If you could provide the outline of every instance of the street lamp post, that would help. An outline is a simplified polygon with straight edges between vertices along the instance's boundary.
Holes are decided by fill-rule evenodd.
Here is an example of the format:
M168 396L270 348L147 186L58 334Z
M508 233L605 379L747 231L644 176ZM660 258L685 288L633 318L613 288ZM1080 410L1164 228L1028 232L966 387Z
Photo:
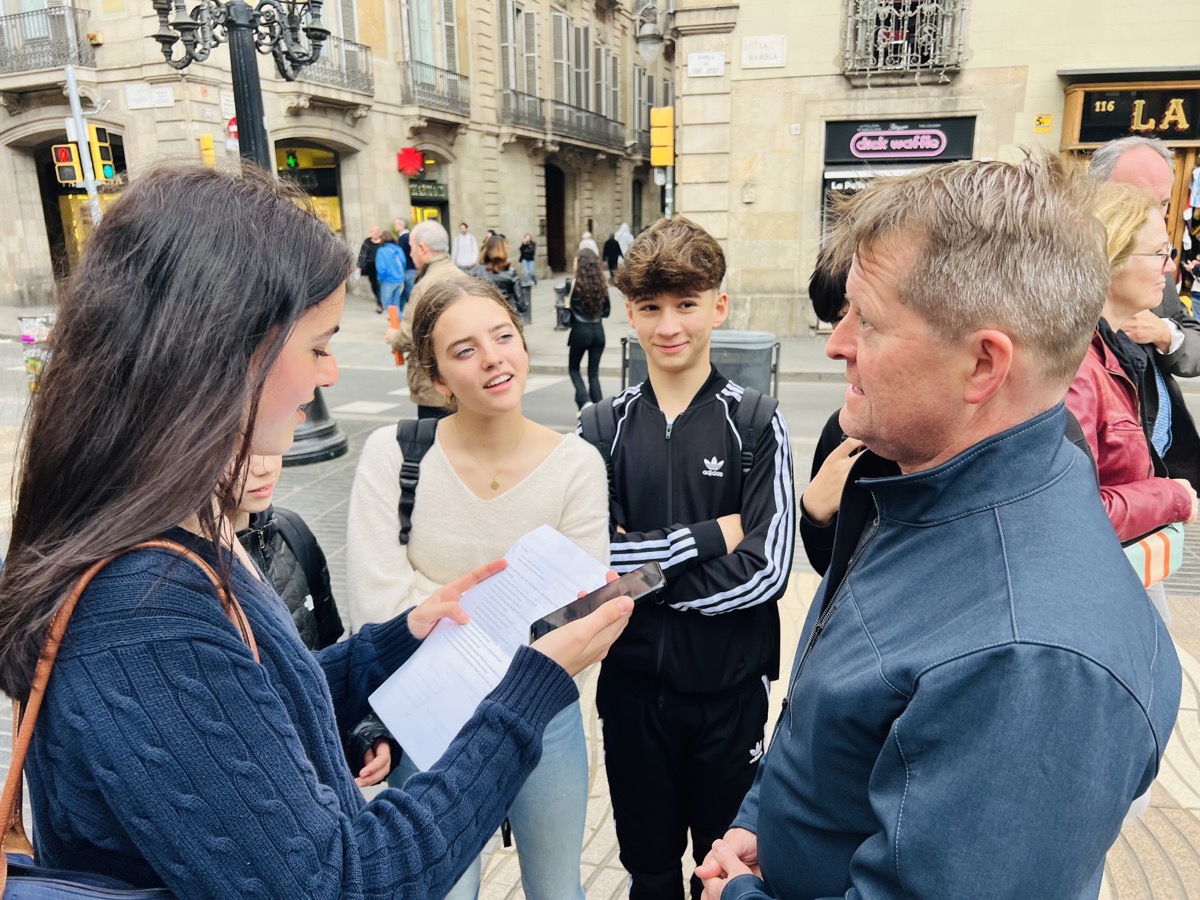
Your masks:
M316 63L330 31L321 24L322 0L258 0L253 7L243 0L203 0L189 11L184 0L151 0L160 24L153 38L160 43L164 59L173 69L182 70L194 62L204 62L218 44L229 43L240 156L274 173L273 153L268 142L256 53L273 56L280 77L293 82L304 67ZM284 465L296 465L332 459L348 451L348 440L330 416L318 388L314 401L307 406L307 421L297 429L294 445L284 459ZM183 43L183 54L174 56L176 43Z

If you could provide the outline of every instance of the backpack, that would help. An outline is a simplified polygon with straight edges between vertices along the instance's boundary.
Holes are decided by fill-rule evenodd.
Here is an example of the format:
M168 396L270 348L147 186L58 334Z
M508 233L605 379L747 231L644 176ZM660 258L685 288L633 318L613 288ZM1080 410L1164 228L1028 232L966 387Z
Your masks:
M580 435L598 450L605 464L609 487L609 502L611 521L625 524L625 512L616 498L615 482L611 452L617 429L617 416L612 397L584 409L580 417ZM734 425L741 442L741 469L744 480L754 465L754 449L765 430L769 428L779 400L752 387L744 387L742 397L734 416Z
M415 493L419 478L421 460L434 443L438 419L429 418L425 419L402 419L397 423L396 438L401 449L403 458L399 478L401 492L399 502L399 514L400 524L399 539L401 544L407 545L412 525L411 517L415 502Z

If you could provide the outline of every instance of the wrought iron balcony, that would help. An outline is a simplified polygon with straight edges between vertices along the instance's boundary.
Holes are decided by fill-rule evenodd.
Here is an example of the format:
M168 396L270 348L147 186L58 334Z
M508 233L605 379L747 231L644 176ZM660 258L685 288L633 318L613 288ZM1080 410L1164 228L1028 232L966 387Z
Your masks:
M315 63L300 69L299 80L323 84L368 94L374 96L374 83L371 47L331 35L325 41L320 57Z
M936 81L947 82L961 69L965 56L965 40L967 0L847 0L848 17L843 51L844 73L854 84L862 86Z
M500 91L499 123L541 131L545 131L545 118L542 98L512 90Z
M401 98L403 103L447 112L467 118L470 113L469 90L469 79L457 73L444 70L422 62L405 62L400 65L402 77Z
M555 135L620 149L624 149L624 124L609 119L597 113L556 100L552 102L552 131Z
M57 6L0 17L0 75L73 65L93 67L95 63L93 48L86 37L88 10Z
M640 130L635 132L635 138L633 146L633 152L635 156L644 157L648 158L650 154L651 140L649 131L642 131Z

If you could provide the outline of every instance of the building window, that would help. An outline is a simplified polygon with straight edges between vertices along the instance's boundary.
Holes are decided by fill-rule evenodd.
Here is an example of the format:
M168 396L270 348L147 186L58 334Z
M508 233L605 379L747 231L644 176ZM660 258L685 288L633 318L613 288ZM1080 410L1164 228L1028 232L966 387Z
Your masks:
M647 74L646 70L638 66L634 66L633 72L634 76L633 82L632 113L632 120L635 131L649 131L648 114Z
M553 87L553 100L568 104L571 99L571 72L569 54L570 35L571 31L570 20L566 14L558 12L551 12L552 33Z
M406 0L408 25L409 61L458 72L456 0Z
M573 37L572 68L573 74L572 97L570 102L575 106L585 109L590 108L591 86L590 64L591 46L589 26L572 27Z
M847 19L844 51L844 73L853 84L861 86L907 83L949 82L961 68L964 60L967 0L846 0Z
M522 10L513 0L503 0L500 4L500 64L501 84L502 90L515 91L534 96L538 96L537 49L537 15L535 11Z

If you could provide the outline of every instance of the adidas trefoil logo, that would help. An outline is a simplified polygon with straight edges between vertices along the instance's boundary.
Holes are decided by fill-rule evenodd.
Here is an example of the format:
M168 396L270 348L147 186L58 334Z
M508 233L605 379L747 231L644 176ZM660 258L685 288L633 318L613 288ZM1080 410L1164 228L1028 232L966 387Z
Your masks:
M702 475L712 477L723 477L723 471L724 461L716 459L715 455L710 459L704 459L705 470Z

